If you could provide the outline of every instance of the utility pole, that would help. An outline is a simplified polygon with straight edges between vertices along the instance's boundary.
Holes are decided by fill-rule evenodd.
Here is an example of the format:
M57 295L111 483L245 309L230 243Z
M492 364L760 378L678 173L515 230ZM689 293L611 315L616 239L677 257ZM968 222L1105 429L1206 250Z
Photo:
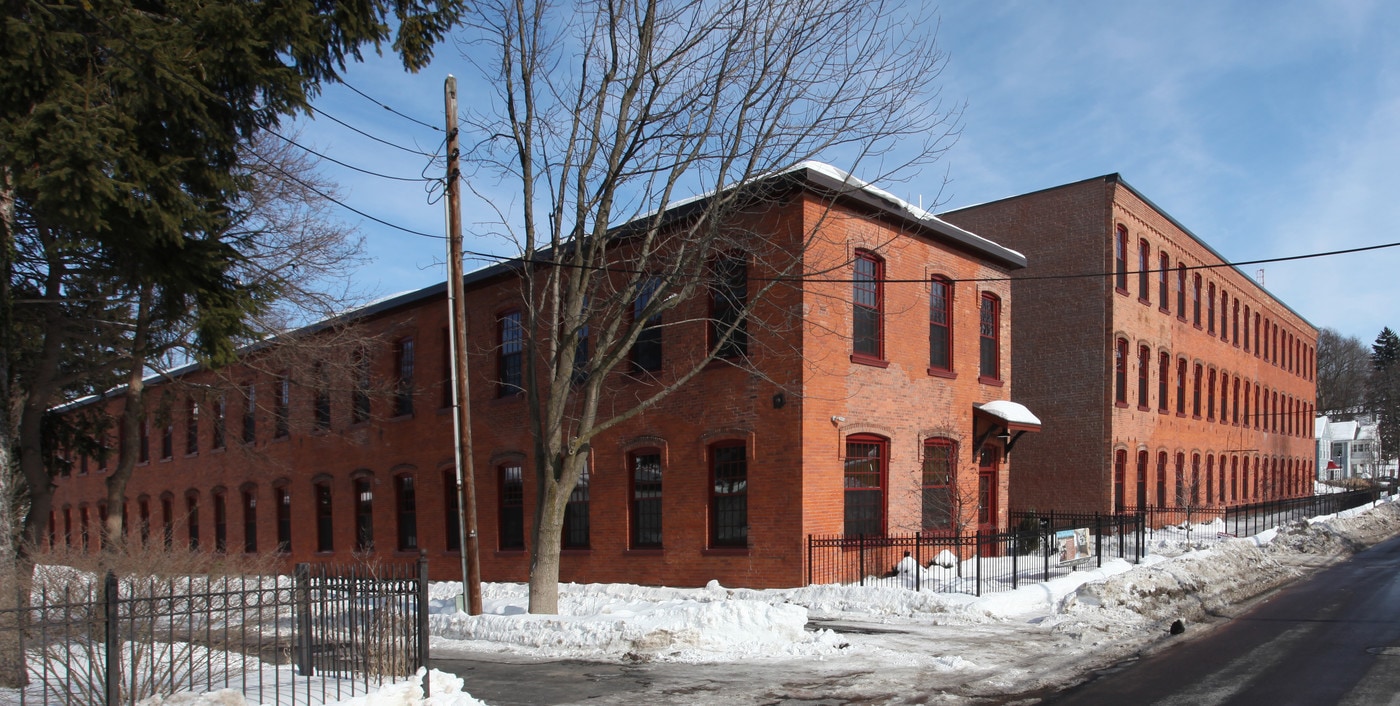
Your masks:
M456 475L459 506L458 520L461 549L463 591L458 607L473 615L482 614L482 602L470 409L469 384L466 361L466 319L460 203L459 138L457 118L457 93L455 76L449 75L445 82L445 96L447 143L446 198L448 241L448 295L451 338Z

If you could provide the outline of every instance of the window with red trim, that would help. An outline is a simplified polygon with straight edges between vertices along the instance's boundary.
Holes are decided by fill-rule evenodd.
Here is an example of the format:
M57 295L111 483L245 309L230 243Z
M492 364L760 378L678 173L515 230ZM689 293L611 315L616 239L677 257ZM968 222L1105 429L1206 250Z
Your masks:
M1150 407L1149 390L1150 356L1150 350L1148 346L1144 345L1139 347L1138 362L1138 405L1140 409L1146 410Z
M854 262L853 290L852 350L854 357L878 360L884 360L883 341L883 302L884 262L868 251L857 251Z
M1185 415L1187 375L1187 362L1185 358L1178 359L1177 382L1177 402L1176 413L1181 416Z
M1127 245L1128 235L1127 228L1122 225L1118 225L1115 232L1114 250L1115 254L1115 288L1122 294L1128 294L1127 257Z
M844 533L846 537L867 536L883 536L885 527L885 495L888 448L888 440L872 435L854 435L847 438L844 465Z
M629 457L631 497L630 509L630 546L634 549L653 549L662 547L662 496L663 480L660 451L656 449L646 449L630 452Z
M1192 281L1192 324L1199 329L1202 325L1202 279L1200 274L1194 274Z
M524 503L522 466L518 463L501 464L497 469L498 485L498 547L502 550L521 550L525 548L524 533Z
M953 287L951 282L941 277L934 277L930 282L929 363L930 369L948 372L953 370L952 344L953 340Z
M1150 303L1150 246L1146 239L1140 240L1138 270L1139 300L1144 303Z
M1214 334L1216 330L1216 307L1215 294L1216 290L1215 283L1208 283L1207 292L1206 324L1208 333Z
M1169 255L1165 253L1160 253L1159 258L1159 308L1163 311L1169 311L1169 281L1170 259Z
M922 528L924 532L956 529L955 484L954 470L957 457L956 441L945 438L932 438L924 441L922 465Z
M979 373L981 378L989 380L1000 380L999 365L1000 311L1000 300L992 293L982 293L980 301L980 317L979 328L980 350Z
M1114 354L1115 376L1115 403L1120 406L1126 406L1127 400L1127 369L1128 343L1126 339L1120 337L1116 342Z
M1170 355L1163 351L1159 356L1159 361L1158 408L1159 412L1164 413L1168 412L1169 398L1169 384L1170 362Z
M748 541L747 500L747 470L746 447L742 442L726 442L710 446L711 489L710 500L710 544L714 548L747 547Z

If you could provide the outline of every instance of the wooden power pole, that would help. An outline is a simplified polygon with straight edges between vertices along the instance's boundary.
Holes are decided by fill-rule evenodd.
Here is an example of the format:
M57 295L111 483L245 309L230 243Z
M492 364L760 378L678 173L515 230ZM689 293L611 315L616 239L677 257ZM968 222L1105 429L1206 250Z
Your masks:
M445 84L445 96L447 139L446 199L448 240L448 296L450 316L456 474L459 509L458 518L461 547L463 591L459 606L473 616L482 614L482 602L470 408L469 384L466 361L466 309L464 297L463 249L461 228L459 148L457 93L455 76L448 75Z

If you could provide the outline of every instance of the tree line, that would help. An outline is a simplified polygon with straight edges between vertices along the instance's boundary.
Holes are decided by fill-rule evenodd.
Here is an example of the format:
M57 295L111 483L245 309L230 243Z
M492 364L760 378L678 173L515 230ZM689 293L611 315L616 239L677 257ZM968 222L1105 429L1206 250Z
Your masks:
M1317 350L1317 410L1335 419L1347 420L1360 416L1374 416L1378 423L1378 432L1382 457L1387 461L1400 456L1400 337L1390 327L1384 327L1369 347L1358 337L1344 335L1331 327L1319 330Z

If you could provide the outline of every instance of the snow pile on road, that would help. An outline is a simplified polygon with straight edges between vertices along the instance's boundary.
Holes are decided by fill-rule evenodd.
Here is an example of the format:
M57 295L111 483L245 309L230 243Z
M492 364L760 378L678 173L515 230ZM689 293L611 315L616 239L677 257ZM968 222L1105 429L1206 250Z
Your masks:
M431 632L438 641L459 641L458 647L479 650L519 652L544 657L626 658L631 660L720 661L759 656L790 657L829 653L839 649L840 639L828 631L806 632L807 609L788 603L733 598L714 581L706 589L673 589L618 585L561 585L559 615L531 615L524 612L529 598L524 584L487 584L483 589L484 615L474 617L455 611L431 616ZM433 596L456 595L457 584L437 584Z
M433 648L598 660L654 660L688 662L725 662L759 657L776 659L829 655L846 648L846 640L826 630L804 631L807 620L915 621L925 625L970 625L1029 620L1048 626L1087 619L1112 632L1158 631L1173 620L1192 619L1275 588L1298 575L1298 565L1341 554L1400 531L1400 507L1386 502L1374 512L1352 511L1245 538L1211 542L1208 549L1189 549L1187 544L1162 540L1182 554L1171 558L1153 554L1137 565L1117 559L1046 582L977 597L965 594L921 592L886 586L825 585L769 590L726 588L713 581L705 588L689 589L611 584L563 584L560 588L560 615L528 615L528 592L524 584L486 584L483 589L484 615L472 617L457 611L453 600L461 588L455 583L434 584ZM1191 529L1198 535L1206 526Z

